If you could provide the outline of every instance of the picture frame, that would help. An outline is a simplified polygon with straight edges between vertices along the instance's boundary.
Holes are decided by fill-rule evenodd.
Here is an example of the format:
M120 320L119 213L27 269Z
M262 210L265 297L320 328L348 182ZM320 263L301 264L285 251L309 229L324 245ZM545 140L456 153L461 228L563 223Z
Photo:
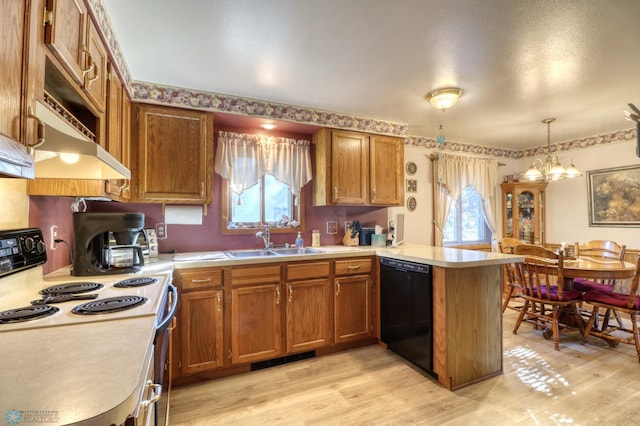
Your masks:
M415 179L406 179L406 192L411 193L417 192L417 180Z
M640 165L586 171L587 177L589 213L589 227L640 227Z

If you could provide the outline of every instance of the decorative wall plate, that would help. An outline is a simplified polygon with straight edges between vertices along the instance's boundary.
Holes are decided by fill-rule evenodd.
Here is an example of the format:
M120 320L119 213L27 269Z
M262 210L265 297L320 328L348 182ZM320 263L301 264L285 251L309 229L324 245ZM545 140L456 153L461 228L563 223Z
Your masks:
M415 197L412 196L407 199L407 209L411 212L415 211L415 210L417 206L417 199L416 201Z
M407 174L412 175L413 175L416 173L417 169L417 167L415 163L413 162L408 162L406 165L406 170Z
M417 180L415 179L407 179L406 182L407 183L406 187L406 191L409 192L417 192Z

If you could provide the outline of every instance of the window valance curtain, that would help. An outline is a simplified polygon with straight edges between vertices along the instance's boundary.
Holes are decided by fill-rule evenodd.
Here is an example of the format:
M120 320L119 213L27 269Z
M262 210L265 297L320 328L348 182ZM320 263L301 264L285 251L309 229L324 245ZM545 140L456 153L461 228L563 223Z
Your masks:
M452 203L456 200L467 186L472 185L482 198L484 210L485 219L491 231L495 234L495 190L498 180L498 160L467 157L440 153L434 160L433 176L434 192L434 221L435 227L434 234L436 246L442 246L443 236L442 232Z
M291 192L295 197L295 203L298 204L301 188L312 179L310 152L310 142L305 140L298 140L287 138L235 133L221 131L219 133L215 164L214 168L217 173L230 182L231 191L239 195L246 189L257 183L265 174L269 174L290 187Z

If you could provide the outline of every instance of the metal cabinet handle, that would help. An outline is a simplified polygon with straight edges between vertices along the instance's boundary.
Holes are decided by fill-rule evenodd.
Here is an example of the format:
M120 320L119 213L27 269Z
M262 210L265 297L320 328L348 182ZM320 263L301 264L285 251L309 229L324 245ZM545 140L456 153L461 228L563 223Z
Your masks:
M349 265L348 264L347 269L352 270L356 270L360 269L361 265Z
M334 188L334 200L337 200L338 198L338 188L336 185Z
M212 278L210 277L205 278L207 279L192 279L191 282L194 283L200 283L211 282L212 280Z
M279 305L280 303L280 289L278 288L276 288L276 305Z
M336 296L339 296L340 294L340 282L338 281L336 281Z
M221 311L222 307L221 306L222 299L222 295L223 294L219 293L217 295L217 304L218 302L217 309L219 311Z
M89 72L94 68L94 65L90 52L86 49L81 50L87 55L88 61L88 66L85 68L81 69L82 75L83 76L87 74Z
M150 379L146 382L146 386L151 388L151 393L152 397L148 400L141 401L140 407L146 408L150 405L158 401L162 394L162 385L153 383Z
M33 155L35 149L42 145L45 141L45 126L43 122L36 116L31 106L28 107L27 117L36 120L37 124L37 137L38 141L34 144L28 146L28 151L30 155Z
M371 201L375 201L377 195L376 191L376 187L372 188Z
M293 291L292 286L290 283L288 286L289 297L288 295L288 301L290 302L292 301Z
M204 198L205 196L205 182L203 181L201 181L201 197Z

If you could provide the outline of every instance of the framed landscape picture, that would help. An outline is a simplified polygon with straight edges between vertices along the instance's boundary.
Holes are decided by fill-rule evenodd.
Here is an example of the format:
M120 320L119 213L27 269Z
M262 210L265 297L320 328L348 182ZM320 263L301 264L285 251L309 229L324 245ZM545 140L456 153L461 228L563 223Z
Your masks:
M587 176L589 211L589 226L603 226L616 227L621 226L640 227L640 165L587 171Z

